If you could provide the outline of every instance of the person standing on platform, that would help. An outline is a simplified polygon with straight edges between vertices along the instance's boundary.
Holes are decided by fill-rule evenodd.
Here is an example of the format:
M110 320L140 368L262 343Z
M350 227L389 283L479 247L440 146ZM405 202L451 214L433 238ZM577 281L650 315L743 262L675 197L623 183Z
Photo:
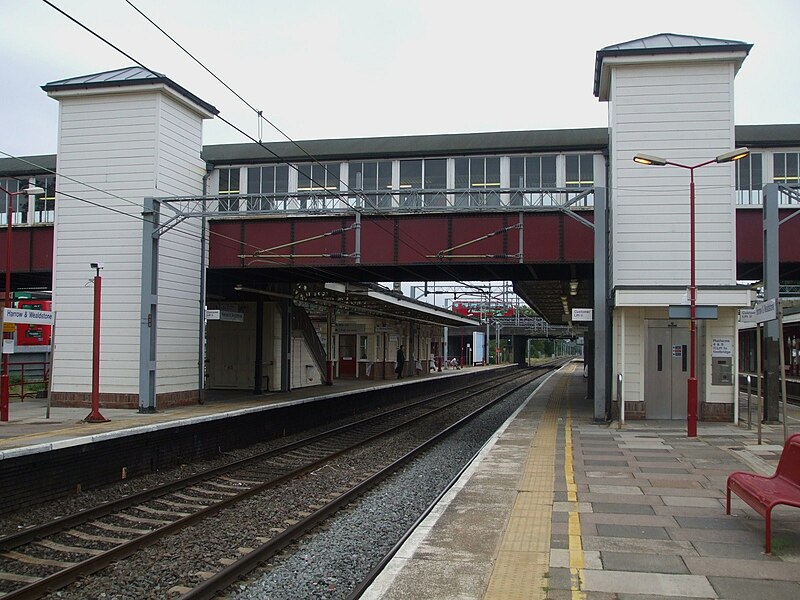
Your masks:
M396 367L397 379L402 378L405 360L404 346L401 344L397 351L396 360Z

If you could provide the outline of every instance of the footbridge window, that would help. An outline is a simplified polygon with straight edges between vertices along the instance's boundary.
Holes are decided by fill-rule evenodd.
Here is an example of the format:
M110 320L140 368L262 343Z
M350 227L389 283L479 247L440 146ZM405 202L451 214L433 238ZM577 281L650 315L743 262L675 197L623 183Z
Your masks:
M499 190L501 186L500 169L501 160L499 156L488 157L456 158L454 162L455 180L455 188L462 191L458 192L455 200L457 206L468 206L472 207L489 206L500 206Z
M341 163L315 163L297 165L297 183L298 201L300 209L318 209L341 208L345 207L339 198Z
M33 223L53 223L55 215L55 176L42 176L35 178L34 185L45 190L44 194L36 195L33 204Z
M447 198L444 191L447 187L447 158L431 158L429 159L412 159L399 161L399 206L405 208L416 208L442 206L447 206Z
M796 152L786 152L782 153L774 153L773 158L773 179L775 183L791 186L796 186L800 185L800 153Z
M758 153L752 153L748 156L735 162L736 172L736 203L742 205L760 205L762 202L762 189L763 185L762 174L762 154Z
M251 167L247 169L247 211L265 211L285 208L289 187L289 168L285 164L275 166Z
M223 168L219 170L219 212L238 212L240 209L240 169L238 168Z
M593 166L594 158L594 154L571 154L566 156L566 177L565 184L567 188L577 188L586 189L594 186L594 170ZM593 206L593 196L588 196L578 201L577 206ZM570 195L570 200L573 196L574 195Z
M557 188L556 155L539 155L541 156L510 157L509 172L510 172L509 187L513 189L543 190L539 192L511 192L508 203L513 206L548 206L556 204L553 194L544 190Z
M375 161L371 162L349 162L349 178L348 185L351 191L366 193L352 198L356 206L371 208L388 208L392 206L392 161Z

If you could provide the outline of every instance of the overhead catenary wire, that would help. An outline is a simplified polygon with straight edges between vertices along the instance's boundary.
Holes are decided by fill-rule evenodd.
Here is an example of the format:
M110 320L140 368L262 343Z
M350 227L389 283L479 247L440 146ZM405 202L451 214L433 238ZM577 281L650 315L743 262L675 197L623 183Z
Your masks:
M153 73L158 73L114 44L48 0L41 0L46 4L92 35L142 68ZM216 115L220 120L252 141L279 160L295 170L299 170L297 166L287 161L255 138L222 116ZM425 257L425 249L413 239L418 248L413 248L406 238L400 240L403 244L419 253L420 257ZM362 212L359 208L351 205L348 200L337 191L334 195L354 212ZM441 261L440 266L453 280L458 279L449 267ZM353 191L358 195L362 196L366 203L370 200L361 192ZM324 188L320 183L309 177L312 183L319 187ZM345 183L339 179L340 183L347 187Z
M257 115L259 126L259 135L257 140L219 115L218 118L269 152L276 158L293 169L299 172L298 166L285 160L265 146L261 140L261 121L265 122L295 147L313 163L323 168L328 175L333 177L343 187L357 196L367 204L371 205L373 209L378 209L362 190L355 190L337 175L332 174L325 165L318 160L270 119L263 115L263 111L258 109L217 75L184 46L129 0L125 0L126 3L171 41L195 62L241 101ZM340 194L335 194L343 203L355 211L359 211L358 207L351 206ZM417 249L421 256L426 256L423 247L419 244ZM325 188L309 176L312 183L324 189ZM410 244L405 240L401 241L410 248Z

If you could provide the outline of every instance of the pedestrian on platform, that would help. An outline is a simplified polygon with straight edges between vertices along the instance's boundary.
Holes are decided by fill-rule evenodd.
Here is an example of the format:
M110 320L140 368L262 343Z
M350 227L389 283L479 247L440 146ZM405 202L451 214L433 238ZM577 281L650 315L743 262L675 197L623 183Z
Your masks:
M397 379L402 378L405 360L404 346L401 344L397 351L396 360L396 367L395 371L397 374Z

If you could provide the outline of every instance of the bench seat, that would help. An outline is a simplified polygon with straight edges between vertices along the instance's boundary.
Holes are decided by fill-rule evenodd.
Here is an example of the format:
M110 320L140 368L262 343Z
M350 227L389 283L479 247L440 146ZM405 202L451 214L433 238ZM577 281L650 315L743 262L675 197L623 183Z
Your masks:
M760 515L765 518L765 553L771 553L771 512L776 505L786 505L800 508L800 433L788 437L775 473L769 477L747 472L734 472L727 478L726 503L726 514L730 514L731 491L737 495Z

